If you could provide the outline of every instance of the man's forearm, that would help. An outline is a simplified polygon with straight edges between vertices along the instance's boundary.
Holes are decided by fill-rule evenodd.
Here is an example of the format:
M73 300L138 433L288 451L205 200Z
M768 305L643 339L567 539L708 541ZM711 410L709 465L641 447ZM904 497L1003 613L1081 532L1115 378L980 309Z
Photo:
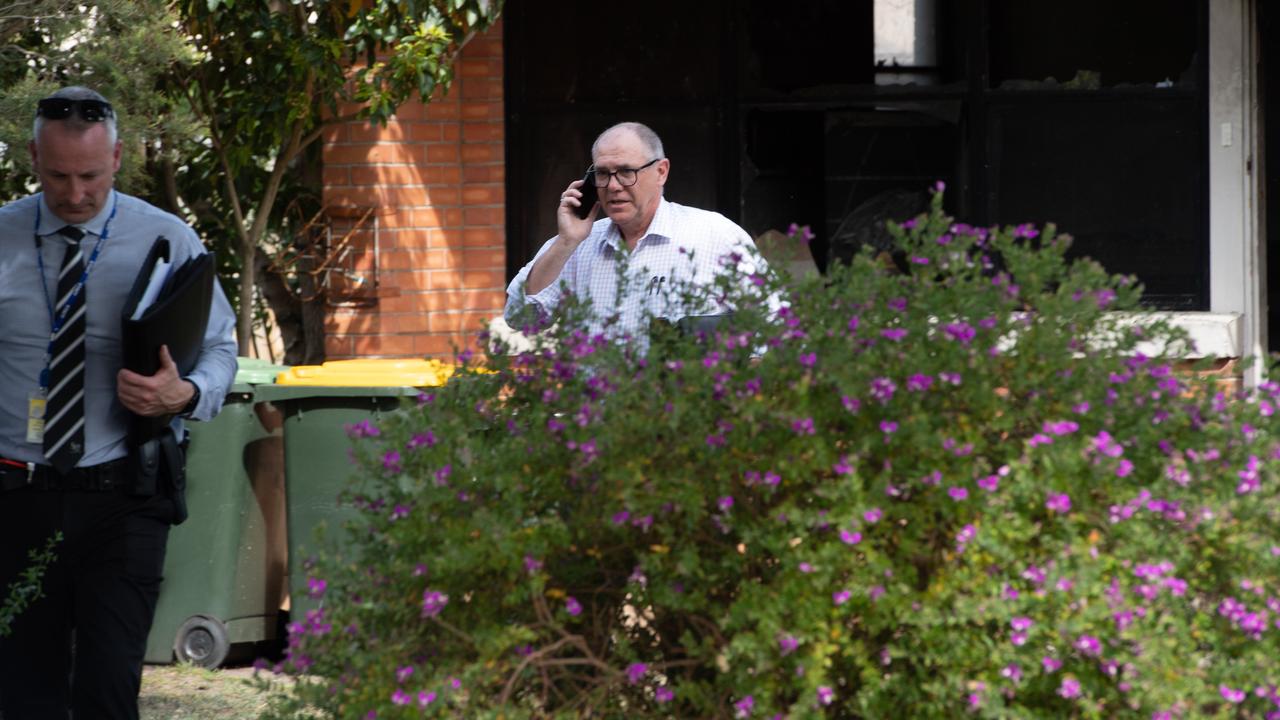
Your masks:
M567 247L563 239L557 238L554 244L535 261L529 272L525 288L526 296L535 295L549 286L558 279L566 263L577 247Z

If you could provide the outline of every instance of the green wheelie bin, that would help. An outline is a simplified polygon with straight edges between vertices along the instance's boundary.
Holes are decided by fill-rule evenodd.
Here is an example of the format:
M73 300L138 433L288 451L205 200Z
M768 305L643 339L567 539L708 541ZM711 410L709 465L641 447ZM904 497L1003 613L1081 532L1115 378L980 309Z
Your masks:
M318 526L326 527L326 544L341 541L342 522L357 517L357 510L339 503L339 495L358 471L349 458L353 443L346 429L367 420L376 423L380 415L399 408L404 397L414 397L425 389L445 384L452 368L434 360L366 359L327 362L319 366L296 366L279 375L274 385L259 387L259 399L268 400L282 415L286 482L290 604L291 616L296 620L320 603L309 594L307 562L320 548L315 539Z
M226 660L233 647L277 638L280 610L286 599L287 547L282 433L278 414L256 396L287 368L242 356L239 371L219 415L209 422L187 422L190 438L187 459L187 491L188 519L170 532L161 590L144 657L148 663L188 662L214 669Z

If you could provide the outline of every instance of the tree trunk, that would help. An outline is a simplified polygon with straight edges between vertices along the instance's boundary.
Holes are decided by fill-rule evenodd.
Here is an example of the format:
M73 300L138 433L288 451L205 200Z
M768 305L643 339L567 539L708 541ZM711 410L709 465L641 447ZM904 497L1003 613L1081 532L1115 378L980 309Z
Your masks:
M256 244L251 236L242 238L239 255L243 258L239 280L239 316L237 324L237 339L240 355L250 356L253 338L254 301Z
M325 360L324 304L309 270L314 263L313 257L307 252L303 253L294 269L297 274L298 286L296 290L290 286L286 272L273 269L271 258L259 248L256 254L257 275L263 297L272 311L284 345L283 363L288 365L319 364Z

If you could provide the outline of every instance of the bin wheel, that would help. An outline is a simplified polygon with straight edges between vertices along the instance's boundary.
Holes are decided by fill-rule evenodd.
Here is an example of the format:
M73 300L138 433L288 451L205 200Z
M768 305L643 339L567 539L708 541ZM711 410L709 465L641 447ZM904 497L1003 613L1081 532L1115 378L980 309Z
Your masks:
M174 653L178 662L188 662L209 669L216 669L224 662L229 652L230 647L225 626L215 618L198 615L187 619L178 630L175 638Z

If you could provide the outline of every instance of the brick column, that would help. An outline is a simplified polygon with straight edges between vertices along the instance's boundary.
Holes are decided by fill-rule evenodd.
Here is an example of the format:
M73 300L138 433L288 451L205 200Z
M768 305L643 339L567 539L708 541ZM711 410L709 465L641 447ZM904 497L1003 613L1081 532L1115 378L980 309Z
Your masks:
M425 103L414 101L404 104L384 129L361 121L331 128L324 145L324 195L326 205L376 207L379 214L378 300L370 307L337 307L326 312L327 358L451 356L452 346L475 348L478 329L501 312L505 300L504 143L501 24L470 41L458 58L452 90Z

